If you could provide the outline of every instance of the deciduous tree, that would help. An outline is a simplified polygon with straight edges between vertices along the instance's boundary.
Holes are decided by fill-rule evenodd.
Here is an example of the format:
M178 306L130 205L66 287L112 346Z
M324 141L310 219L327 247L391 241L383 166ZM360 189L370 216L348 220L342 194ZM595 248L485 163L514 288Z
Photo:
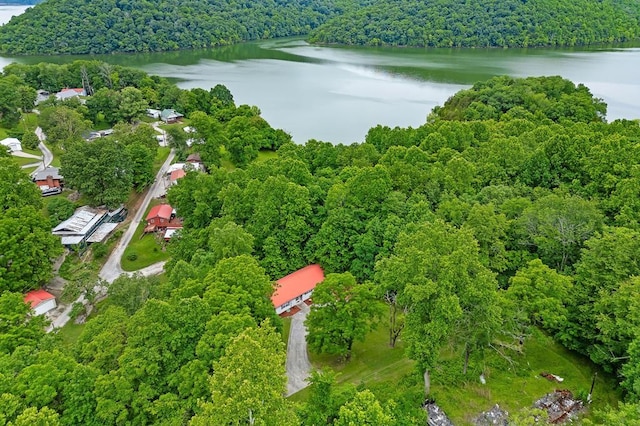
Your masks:
M380 305L376 303L375 297L372 287L369 283L357 284L355 279L349 272L341 274L328 274L323 282L314 289L314 303L305 323L309 332L307 339L310 349L317 353L326 353L340 356L349 360L354 341L364 340L366 333L370 331L376 323L377 318L381 314Z

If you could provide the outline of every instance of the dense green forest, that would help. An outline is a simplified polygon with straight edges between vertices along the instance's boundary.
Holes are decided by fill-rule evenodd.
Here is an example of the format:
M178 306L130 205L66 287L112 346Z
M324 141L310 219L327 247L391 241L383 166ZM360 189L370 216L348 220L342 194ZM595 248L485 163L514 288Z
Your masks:
M0 28L0 51L13 54L76 54L126 52L144 52L204 48L231 44L244 41L306 34L330 17L371 1L341 0L306 0L284 1L269 0L241 1L204 0L192 1L164 0L160 1L72 0L49 0L32 8Z
M531 0L527 1L513 0L468 1L460 0L438 0L426 2L413 0L379 0L373 4L333 18L312 32L310 38L311 42L345 44L350 45L436 47L526 47L549 46L574 46L633 40L640 38L640 4L631 0Z
M363 143L346 146L311 140L303 145L293 144L287 134L268 125L257 107L236 104L227 88L180 90L166 80L91 60L65 65L9 65L0 79L0 95L13 100L5 113L11 116L21 111L36 89L84 85L91 90L86 103L50 101L42 106L39 122L51 136L50 143L63 148L62 169L70 184L94 204L121 202L131 190L148 186L150 153L157 148L141 118L145 106L180 108L195 131L190 149L182 128L170 132L170 143L180 157L199 151L209 173L189 172L167 195L184 222L183 232L167 246L171 255L162 277L122 276L107 288L108 295L72 342L57 332L44 334L42 317L31 316L19 293L47 281L52 275L50 260L61 252L49 233L38 191L16 164L0 152L0 401L0 422L15 425L191 424L336 425L372 424L397 425L425 424L424 393L438 400L438 389L458 387L492 370L521 374L525 342L542 333L606 370L618 382L627 404L593 412L587 424L631 424L638 421L640 390L640 279L640 172L640 125L632 120L605 122L606 106L585 87L557 77L518 79L500 76L455 94L418 128L372 127ZM285 399L283 324L270 301L274 280L316 261L327 273L307 321L310 350L349 362L353 345L382 323L389 324L389 346L404 345L416 371L391 384L338 385L331 370L315 372L303 403ZM78 132L99 122L115 124L115 135L87 144ZM259 150L276 151L270 158L257 161ZM115 180L125 170L132 178Z

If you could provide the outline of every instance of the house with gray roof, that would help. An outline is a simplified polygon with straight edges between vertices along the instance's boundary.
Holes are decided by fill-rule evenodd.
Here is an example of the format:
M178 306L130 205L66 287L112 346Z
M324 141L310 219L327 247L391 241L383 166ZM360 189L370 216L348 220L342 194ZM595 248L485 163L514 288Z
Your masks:
M171 124L179 121L184 115L175 111L174 109L166 109L162 111L159 118L167 124Z

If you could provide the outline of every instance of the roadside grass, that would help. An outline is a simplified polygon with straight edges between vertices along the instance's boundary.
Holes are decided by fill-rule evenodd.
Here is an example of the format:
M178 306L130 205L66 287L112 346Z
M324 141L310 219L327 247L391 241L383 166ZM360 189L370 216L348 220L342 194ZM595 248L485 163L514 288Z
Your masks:
M41 157L43 156L43 153L38 149L33 150L29 149L23 147L23 152Z
M184 118L180 121L175 123L169 124L160 124L158 127L166 131L167 130L171 128L178 128L182 129L190 125L190 120L185 118ZM154 120L157 121L159 120Z
M64 150L60 147L58 145L48 144L47 145L48 149L49 148L53 155L53 159L51 165L51 166L55 167L59 167L61 166L60 159L63 154L64 154Z
M30 167L22 168L23 171L29 175L35 171L37 167L38 166L33 166L35 167Z
M86 324L75 324L73 320L71 320L56 332L61 341L61 345L68 349L72 347L78 339L84 328Z
M60 339L61 345L67 349L70 349L78 339L85 327L86 323L81 324L77 324L72 320L71 320L57 331L57 335ZM87 321L97 316L107 308L108 304L106 299L96 303L91 313L86 320Z
M167 147L158 147L157 150L156 155L153 162L153 166L154 176L158 171L169 155L171 148Z
M3 128L0 127L0 140L4 139L8 137L7 129Z
M292 319L289 317L282 319L283 325L283 330L282 334L283 342L284 342L287 347L288 345L288 341L291 327L291 323Z
M134 271L168 259L170 255L165 251L163 246L164 242L159 242L155 234L143 234L146 223L145 219L151 208L156 205L161 204L161 200L154 199L150 203L143 216L141 221L138 225L131 241L124 252L121 263L122 268L126 271Z

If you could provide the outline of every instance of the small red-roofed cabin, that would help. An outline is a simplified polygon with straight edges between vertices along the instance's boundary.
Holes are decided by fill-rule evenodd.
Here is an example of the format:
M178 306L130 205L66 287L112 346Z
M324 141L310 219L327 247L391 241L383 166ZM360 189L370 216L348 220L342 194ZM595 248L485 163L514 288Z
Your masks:
M29 305L36 315L42 315L57 307L55 296L42 289L34 290L27 293L24 298L24 302Z
M278 315L282 314L296 305L309 299L316 285L324 280L324 274L322 268L316 264L312 264L288 275L280 279L276 283L276 287L271 299Z
M155 228L162 229L166 228L169 224L172 218L173 212L173 208L168 204L162 204L153 207L150 211L146 218L147 224L147 228L151 227Z

